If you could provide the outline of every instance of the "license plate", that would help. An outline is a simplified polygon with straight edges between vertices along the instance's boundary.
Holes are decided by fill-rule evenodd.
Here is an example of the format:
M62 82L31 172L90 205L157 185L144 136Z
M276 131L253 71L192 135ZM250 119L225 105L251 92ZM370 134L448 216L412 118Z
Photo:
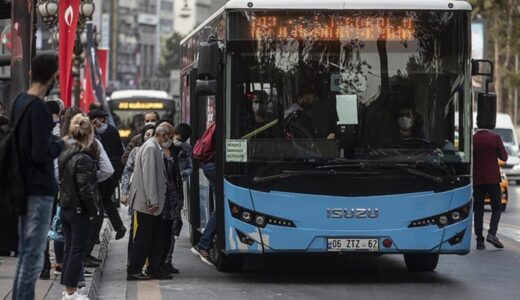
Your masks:
M327 247L328 251L369 251L371 252L379 250L378 239L369 239L347 238L329 238L327 241Z

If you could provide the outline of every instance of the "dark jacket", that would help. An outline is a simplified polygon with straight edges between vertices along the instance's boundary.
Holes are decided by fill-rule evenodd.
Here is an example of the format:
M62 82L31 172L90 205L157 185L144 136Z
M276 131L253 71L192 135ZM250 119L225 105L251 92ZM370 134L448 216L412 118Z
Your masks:
M79 151L73 147L61 154L59 159L60 173L60 206L65 209L70 209L81 210L82 214L87 214L91 217L96 217L99 213L98 202L99 204L99 195L96 174L97 166L93 157L85 151Z
M134 136L127 145L123 154L121 158L122 164L125 166L128 160L130 153L134 147L140 147L142 144L142 134L138 134Z
M57 184L54 172L54 159L58 157L63 148L63 141L51 134L54 126L51 114L43 100L35 96L22 93L14 102L11 120L15 120L21 115L21 111L27 102L33 100L23 117L15 134L16 144L18 152L19 162L22 173L27 180L26 185L27 195L38 196L55 196L57 192Z
M115 180L119 180L121 176L124 167L121 161L121 158L124 152L123 145L118 130L113 126L109 124L105 132L99 135L100 136L100 140L105 150L114 169L114 174L112 175Z
M473 146L474 144L473 156L474 160L473 165L473 179L475 185L490 184L498 184L501 180L500 171L498 163L498 159L507 162L508 156L501 139L499 135L485 129L483 130L478 130L473 137Z

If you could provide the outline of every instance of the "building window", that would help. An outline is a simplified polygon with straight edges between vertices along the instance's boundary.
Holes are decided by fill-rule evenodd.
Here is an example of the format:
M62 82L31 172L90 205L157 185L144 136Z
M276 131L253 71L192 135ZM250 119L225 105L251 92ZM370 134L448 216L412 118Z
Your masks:
M173 10L173 2L167 1L163 1L165 0L161 1L161 10L163 11L172 12Z

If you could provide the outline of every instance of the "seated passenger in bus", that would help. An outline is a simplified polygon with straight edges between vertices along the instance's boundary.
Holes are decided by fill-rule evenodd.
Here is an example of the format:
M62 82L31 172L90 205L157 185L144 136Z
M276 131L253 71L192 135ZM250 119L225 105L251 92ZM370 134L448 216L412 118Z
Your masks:
M273 126L277 123L272 123L275 118L273 113L268 110L268 94L264 91L254 91L252 99L252 111L253 117L250 132L255 132L253 136L255 138L272 138L276 136Z

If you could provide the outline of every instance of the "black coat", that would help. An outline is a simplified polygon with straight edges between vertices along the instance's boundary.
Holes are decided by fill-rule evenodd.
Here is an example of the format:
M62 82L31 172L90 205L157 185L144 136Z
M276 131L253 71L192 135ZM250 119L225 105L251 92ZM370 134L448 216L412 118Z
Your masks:
M111 162L114 169L114 174L111 176L117 181L119 180L122 174L123 169L122 158L124 151L123 145L118 130L113 126L109 124L105 132L99 134L100 140Z
M98 202L99 204L99 195L96 175L97 165L94 159L86 152L72 148L67 150L61 154L59 159L60 173L60 206L65 209L78 209L92 217L96 217L99 213Z

